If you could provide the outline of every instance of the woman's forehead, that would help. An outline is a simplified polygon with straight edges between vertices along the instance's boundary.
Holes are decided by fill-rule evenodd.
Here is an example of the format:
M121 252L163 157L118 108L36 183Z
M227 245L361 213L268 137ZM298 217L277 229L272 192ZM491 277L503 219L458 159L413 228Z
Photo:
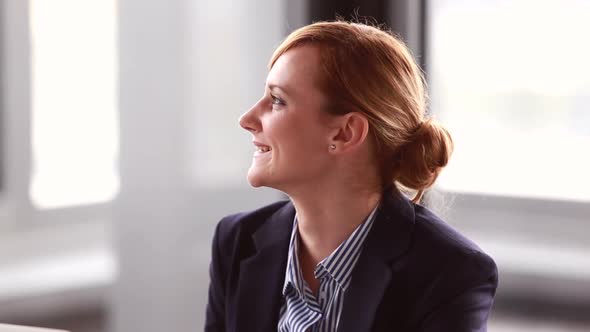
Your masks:
M269 72L267 79L267 87L277 86L286 92L298 93L311 89L316 90L320 61L320 53L317 47L309 45L305 45L290 49L279 57Z

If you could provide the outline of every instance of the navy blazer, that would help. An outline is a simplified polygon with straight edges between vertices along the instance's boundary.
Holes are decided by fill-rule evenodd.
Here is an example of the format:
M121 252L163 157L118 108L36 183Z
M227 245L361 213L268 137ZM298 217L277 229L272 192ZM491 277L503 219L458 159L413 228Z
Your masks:
M424 207L414 204L402 195L386 192L379 206L376 218L365 243L358 262L353 271L351 284L345 295L344 305L338 331L343 332L378 331L465 332L485 331L498 282L498 273L494 261L479 248ZM252 212L237 214L223 218L217 226L213 241L209 293L206 315L205 332L231 331L277 331L289 244L295 212L293 204L289 201L275 203Z

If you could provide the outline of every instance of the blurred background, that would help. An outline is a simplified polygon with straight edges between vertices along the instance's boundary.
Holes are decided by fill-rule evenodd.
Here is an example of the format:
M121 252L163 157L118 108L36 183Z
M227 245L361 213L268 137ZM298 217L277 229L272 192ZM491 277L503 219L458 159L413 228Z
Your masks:
M238 117L262 95L270 53L291 30L312 22L336 17L369 16L389 26L407 42L426 72L431 92L431 112L453 132L457 150L434 191L428 195L427 204L475 241L498 261L501 282L489 328L491 332L534 331L590 331L590 46L587 35L590 30L590 0L376 0L358 1L268 0L5 0L1 2L0 69L0 322L61 328L79 332L202 331L208 281L208 267L213 227L223 215L253 208L281 198L280 192L249 188L245 176L253 150L248 133L238 127Z

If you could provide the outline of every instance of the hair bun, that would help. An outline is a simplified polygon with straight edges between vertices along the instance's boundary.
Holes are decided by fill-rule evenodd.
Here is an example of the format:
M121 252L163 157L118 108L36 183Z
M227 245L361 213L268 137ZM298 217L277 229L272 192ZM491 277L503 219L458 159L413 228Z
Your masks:
M450 134L443 126L431 119L427 119L421 123L408 140L408 143L401 147L398 152L396 176L394 180L406 188L418 191L417 195L413 200L416 202L420 200L424 191L432 185L435 181L443 167L447 165L453 150L453 143Z

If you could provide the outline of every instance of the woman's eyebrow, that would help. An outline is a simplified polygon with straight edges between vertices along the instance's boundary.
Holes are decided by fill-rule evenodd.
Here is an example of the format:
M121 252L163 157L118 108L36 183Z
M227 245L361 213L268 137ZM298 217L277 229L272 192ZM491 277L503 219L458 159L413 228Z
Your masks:
M269 90L279 90L284 93L284 94L289 95L289 90L286 88L277 84L271 84L273 83L269 84L268 85Z

